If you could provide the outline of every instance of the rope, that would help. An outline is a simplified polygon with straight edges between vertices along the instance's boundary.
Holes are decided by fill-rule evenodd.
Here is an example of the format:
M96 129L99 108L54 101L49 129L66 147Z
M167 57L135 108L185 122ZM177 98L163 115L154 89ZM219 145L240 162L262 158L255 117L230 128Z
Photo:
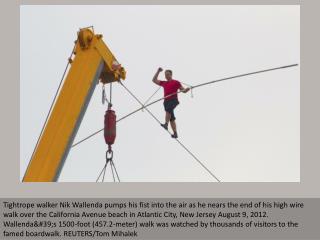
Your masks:
M102 90L102 104L106 103L105 102L105 100L108 104L109 106L110 103L106 96L105 90L105 86L103 83Z
M114 169L119 182L121 182L120 179L120 178L117 171L113 161L111 161L111 163Z
M298 64L290 64L292 65L288 65L280 67L272 68L264 70L257 71L244 74L237 75L230 77L228 77L216 80L211 81L196 85L192 87L193 89L196 88L200 87L214 83L231 79L236 78L252 75L261 73L271 71L287 68L298 66Z
M130 95L134 97L137 102L141 105L144 106L142 102L126 87L122 82L118 82L129 92ZM154 115L149 109L145 108L148 113L160 124L162 123L154 116Z
M219 182L221 182L206 166L191 152L188 148L177 139L174 139L192 156L208 173L209 171L209 174L213 177Z
M115 178L113 169L112 165L112 161L110 162L111 170L114 183L115 182Z
M103 83L102 88L102 104L104 104L106 99L105 92L105 86Z
M68 68L71 62L71 59L76 47L76 44L78 40L78 37L75 43L72 51L69 58L68 57L68 62L66 66L59 84L57 89L50 107L40 133L37 140L35 147L31 156L29 162L27 169L29 168L31 161L33 158L36 150L38 146L44 130L46 125L47 125L48 120L55 102L58 94L61 88L61 86Z
M298 66L298 64L291 64L293 65L289 65L270 69L258 71L245 74L238 75L230 77L220 79L204 83L197 85L192 87L191 90L195 88L210 84L212 84L217 82L224 81L230 79L246 76L260 73L270 71L282 69L291 67ZM143 109L160 101L164 99L164 97L163 97L141 107L133 111L117 120L117 122L118 122L138 112ZM104 130L103 129L103 128L95 132L87 137L72 145L71 148L74 147L90 138L99 133ZM178 91L177 94L181 93L181 91ZM175 94L170 94L172 95L165 96L168 97Z
M105 174L106 174L106 170L108 162L107 160L106 163L104 167L104 171L103 175L102 182L104 182Z
M119 182L120 182L120 179L117 171L113 161L113 152L109 145L109 148L106 153L106 162L99 175L95 182L98 182L99 180L101 175L103 176L102 178L102 182L104 182L107 166L110 161L110 166L112 174L113 180L115 183L116 181L115 176L114 172L115 172Z
M145 101L143 105L145 105L149 102L150 98L151 100L153 96L160 90L161 86L159 86L157 90ZM143 109L142 110L143 112Z
M99 175L97 179L96 178L96 182L98 182L102 174L103 178L102 176L102 182L104 182L106 171L107 166L110 161L110 166L112 174L113 180L115 183L116 181L114 171L116 174L117 178L120 183L120 178L117 171L113 161L113 155L112 153L111 157L108 157L107 153L106 155L106 162Z
M109 102L111 108L112 105L112 81L110 84L110 99Z
M101 175L105 169L105 166L101 171L96 181L97 183Z
M193 158L206 170L209 174L219 182L221 182L204 164L187 148L181 143L178 139L174 138ZM128 88L121 82L119 82L129 93L137 102L143 106L143 104ZM158 120L158 118L153 115L151 111L147 108L145 108L148 113L160 124L162 123ZM166 130L171 136L171 133L166 129Z
M103 128L95 132L87 137L72 145L71 148L76 146L92 137L101 132L105 129Z
M101 175L103 174L102 182L104 182L105 175L108 162L110 161L106 160L106 162L99 175L97 179L96 180L97 183L98 181L99 180Z

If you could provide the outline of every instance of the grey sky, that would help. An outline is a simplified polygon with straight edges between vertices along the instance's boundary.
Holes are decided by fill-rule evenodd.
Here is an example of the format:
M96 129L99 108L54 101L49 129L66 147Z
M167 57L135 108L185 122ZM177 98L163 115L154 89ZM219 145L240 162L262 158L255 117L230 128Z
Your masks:
M67 61L79 28L93 25L96 33L103 34L104 40L119 61L127 69L127 79L124 83L144 102L158 87L150 82L158 66L173 69L173 78L194 85L220 78L300 62L300 6L212 6L21 6L20 13L20 149L21 158L20 173L22 178L24 173ZM287 69L226 81L195 90L193 99L189 94L179 95L180 103L176 110L179 138L208 168L224 182L283 182L300 181L300 67ZM134 182L195 181L214 181L210 175L172 139L159 126L145 111L136 114L117 124L117 138L114 147L114 161L122 181ZM102 133L71 150L61 175L59 181L95 181L104 164L106 147ZM103 127L103 118L106 106L101 104L101 84L96 89L75 140L75 142ZM118 118L140 106L120 85L114 85L113 103ZM163 106L160 102L149 109L163 121L164 115ZM155 95L157 99L163 95L162 91ZM107 181L111 180L110 170L107 174Z

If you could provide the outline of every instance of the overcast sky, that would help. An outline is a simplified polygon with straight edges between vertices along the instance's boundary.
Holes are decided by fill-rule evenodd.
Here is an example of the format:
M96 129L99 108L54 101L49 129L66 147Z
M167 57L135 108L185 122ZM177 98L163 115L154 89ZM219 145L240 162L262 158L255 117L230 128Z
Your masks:
M127 72L127 78L124 83L144 102L158 87L150 81L159 66L173 70L173 78L193 85L221 78L300 62L300 6L211 6L21 6L20 12L20 174L22 178L70 54L79 28L93 25L96 33L103 34L103 39ZM226 81L195 89L193 98L188 94L179 95L180 104L176 110L179 139L223 182L295 182L300 180L300 68L296 67ZM140 112L117 124L117 137L114 146L114 162L122 181L133 182L215 182L213 178L145 112ZM61 173L59 181L94 182L105 163L106 144L101 133L71 150ZM101 85L98 85L94 93L77 135L75 142L102 128L106 106L101 104ZM141 106L118 84L114 84L113 98L114 108L118 118ZM151 111L163 121L164 113L162 102L149 107ZM112 181L111 171L108 167L105 180ZM159 91L154 99L162 97L163 92ZM165 79L162 73L159 78Z

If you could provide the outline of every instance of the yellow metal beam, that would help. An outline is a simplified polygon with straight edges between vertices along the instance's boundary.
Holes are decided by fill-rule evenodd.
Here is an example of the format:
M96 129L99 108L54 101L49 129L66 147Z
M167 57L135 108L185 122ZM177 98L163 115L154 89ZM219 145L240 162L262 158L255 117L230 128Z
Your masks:
M38 145L29 164L23 179L24 182L48 182L57 181L73 141L88 105L96 85L100 81L107 83L120 80L125 78L125 70L121 67L113 67L116 60L111 52L102 40L102 35L95 35L90 29L81 29L78 34L78 38L71 66L53 108Z

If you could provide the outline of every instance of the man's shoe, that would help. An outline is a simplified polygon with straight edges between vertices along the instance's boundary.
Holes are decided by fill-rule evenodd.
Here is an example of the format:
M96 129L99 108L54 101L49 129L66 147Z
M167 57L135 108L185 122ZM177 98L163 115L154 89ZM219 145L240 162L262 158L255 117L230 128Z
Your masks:
M170 136L173 138L178 138L178 136L176 132Z
M168 130L168 124L166 123L160 125L165 129Z

